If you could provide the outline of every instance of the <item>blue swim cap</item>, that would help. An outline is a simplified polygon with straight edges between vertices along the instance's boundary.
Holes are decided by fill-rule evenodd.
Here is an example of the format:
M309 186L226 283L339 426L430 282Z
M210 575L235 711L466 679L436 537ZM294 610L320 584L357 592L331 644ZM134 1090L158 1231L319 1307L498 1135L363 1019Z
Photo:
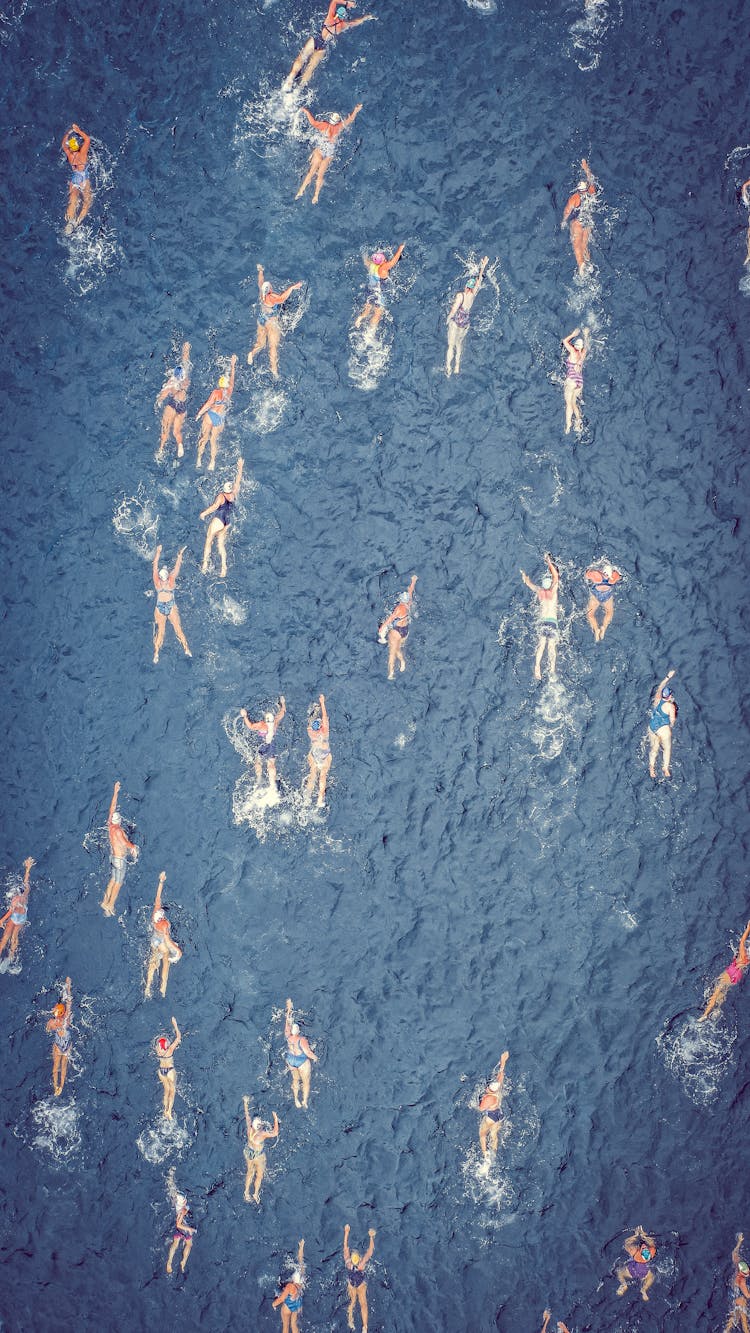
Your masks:
M185 374L185 371L182 365L176 366L173 371L173 378L178 379L178 380L184 378Z
M342 19L346 19L348 11L346 6L340 4L335 11L337 18Z
M321 727L321 721L318 719L314 719L310 724L311 729L315 731L319 730Z
M673 697L673 693L671 689L667 687L664 687L661 692L661 697L666 700Z

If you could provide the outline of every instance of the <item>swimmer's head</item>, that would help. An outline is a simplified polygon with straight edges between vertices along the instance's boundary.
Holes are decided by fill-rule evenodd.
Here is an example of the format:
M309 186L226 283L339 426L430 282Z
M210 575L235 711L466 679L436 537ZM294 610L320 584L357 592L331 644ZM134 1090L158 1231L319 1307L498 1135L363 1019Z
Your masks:
M339 19L345 19L347 16L347 7L343 5L338 5L336 11L336 17Z
M313 718L310 723L311 730L316 731L320 730L322 725L320 718Z
M644 1245L641 1249L640 1253L642 1258L646 1262L650 1260L652 1256L652 1252L649 1247Z
M121 825L122 821L122 818L119 811L115 810L111 816L111 822L116 825Z
M234 482L235 481L231 480L224 484L222 493L226 494L233 493L234 486Z
M465 283L465 289L473 290L476 285L477 280L476 277L469 277Z
M75 134L71 134L67 140L67 144L70 150L76 152L81 146L81 142Z
M177 1209L182 1209L186 1207L187 1201L186 1197L180 1193L176 1193L174 1202Z
M266 723L272 723L274 720L274 714L271 712L266 712L264 715L264 719Z
M295 1269L292 1275L292 1281L297 1285L302 1285L303 1280L302 1275L299 1269Z
M153 919L156 924L166 921L166 912L162 909L157 909L153 915Z
M410 590L406 589L399 596L399 602L409 603L411 596Z
M574 348L579 350L584 348L585 342L583 338L579 337L574 339L572 344Z
M738 1260L738 1270L743 1276L747 1276L750 1272L750 1267L745 1260Z
M380 251L376 251L371 256L371 260L374 264L379 265L386 261L386 257L384 253Z
M335 112L330 114L329 123L334 125L341 123L341 117L339 113Z
M609 578L613 572L613 566L608 562L602 562L602 572L605 578Z
M272 284L268 281L264 281L261 288L262 295L264 296L272 290Z
M156 1044L158 1048L163 1051L167 1049L169 1045L169 1040L164 1036L160 1036L162 1037L158 1038Z
M167 581L169 577L169 570L165 567L159 570L159 577L161 581Z
M661 691L661 697L666 700L673 698L673 692L670 688L665 686Z
M224 388L228 387L229 381L226 375L219 376L218 385L220 388Z
M356 1266L360 1261L361 1255L355 1251L351 1253L351 1258L352 1264Z
M493 1080L489 1083L489 1087L491 1091L496 1092L499 1090L500 1086L499 1081Z
M552 587L553 582L552 577L549 573L545 573L541 579L541 585L543 589L548 590Z
M291 1035L295 1036L299 1035L300 1031L299 1023L294 1022L291 1026Z
M180 365L175 367L172 373L174 379L178 380L182 380L185 376L184 366Z
M577 185L577 190L585 192L588 190L588 182L585 180L580 180Z
M263 1123L261 1117L255 1117L252 1121L252 1125L253 1129L258 1129L262 1128Z
M62 1003L58 1002L53 1009L53 1013L55 1017L61 1017L65 1014L66 1010L66 1006Z

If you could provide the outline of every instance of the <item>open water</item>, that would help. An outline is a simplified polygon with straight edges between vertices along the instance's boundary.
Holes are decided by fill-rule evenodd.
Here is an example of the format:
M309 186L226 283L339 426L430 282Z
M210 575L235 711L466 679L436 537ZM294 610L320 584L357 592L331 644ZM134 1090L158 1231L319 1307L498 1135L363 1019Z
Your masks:
M750 172L745 6L687 3L376 3L377 21L342 36L309 91L315 113L365 107L343 142L317 207L293 201L309 149L276 89L323 10L287 0L113 6L16 0L0 16L4 68L2 206L4 789L2 861L8 889L27 854L37 859L19 972L2 975L1 1316L7 1330L274 1329L277 1281L302 1235L309 1267L302 1329L344 1328L343 1223L359 1247L378 1228L369 1281L371 1330L537 1331L545 1304L573 1330L709 1330L724 1326L734 1233L750 1229L745 1179L750 998L740 986L708 1032L694 1023L747 918L747 511L745 218L736 189ZM247 478L225 583L201 576L202 510L216 492L194 467L197 412L233 351L240 367L216 479L244 455ZM247 758L233 742L240 706L257 716L284 692L289 712L280 734L281 805L246 818ZM561 562L563 627L558 684L533 685L534 617L518 566L538 579L545 548ZM244 364L254 334L257 261L277 287L305 280L275 386L265 357ZM156 396L183 340L194 346L185 463L156 465ZM195 657L185 661L170 630L158 669L151 666L151 554L158 539L169 562L188 544L177 604ZM97 201L80 234L61 238L67 176L57 145L72 119L93 134ZM651 691L670 664L679 672L673 782L651 784L642 745ZM329 704L334 759L327 812L311 816L297 796L306 765L305 709L322 689ZM580 285L559 219L586 155L601 184L591 276ZM498 260L494 283L479 294L460 378L444 378L445 313L471 258ZM173 932L185 951L164 1000L142 1001L148 913L161 869ZM350 335L363 292L362 254L405 242L378 348ZM259 1208L243 1204L242 1094L282 1125ZM114 780L140 852L110 922L102 916L107 810ZM592 327L583 436L564 437L559 339L580 322ZM502 1152L487 1178L478 1169L476 1096L504 1047L510 1050ZM374 630L413 570L420 576L406 674L389 684ZM291 994L320 1057L307 1114L291 1105L280 1011ZM650 1304L613 1294L624 1234L640 1222L660 1241ZM53 1103L45 1020L67 973L75 999L74 1061L63 1098ZM625 572L608 638L596 647L585 620L584 567L607 556ZM183 1029L175 1128L166 1134L150 1044L174 1014ZM173 1220L169 1179L187 1195L198 1232L185 1276L163 1274Z

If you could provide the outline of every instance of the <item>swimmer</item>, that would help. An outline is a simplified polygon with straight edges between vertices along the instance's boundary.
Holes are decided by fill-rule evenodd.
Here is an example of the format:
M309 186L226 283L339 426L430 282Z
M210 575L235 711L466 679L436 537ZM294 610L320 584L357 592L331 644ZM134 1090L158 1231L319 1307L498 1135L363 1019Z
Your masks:
M266 712L263 719L257 722L251 722L244 707L240 714L248 729L259 733L261 741L254 763L256 780L258 786L262 779L263 763L265 759L269 790L276 790L277 779L276 770L276 755L275 742L277 729L286 714L285 697L280 695L280 705L277 713Z
M176 1215L175 1227L166 1265L166 1272L171 1275L173 1260L182 1242L183 1250L180 1266L183 1273L184 1273L193 1242L197 1230L187 1223L187 1217L190 1211L185 1196L177 1192L174 1199Z
M245 461L240 456L238 463L234 482L227 483L224 489L220 491L212 505L201 512L201 521L212 515L206 534L202 563L202 572L206 575L213 545L215 540L221 561L220 577L225 578L227 574L226 543L232 519L233 510L239 493Z
M324 57L328 43L342 32L375 19L374 15L368 14L353 20L347 18L348 11L356 7L356 0L331 0L320 34L309 38L295 60L287 77L282 86L282 91L290 91L298 77L301 86L307 85Z
M547 1308L543 1313L543 1324L540 1333L548 1333L548 1328L551 1317L551 1311ZM567 1327L562 1321L557 1321L557 1333L571 1333Z
M548 572L542 576L541 586L535 585L522 568L520 571L522 579L528 588L535 593L538 599L539 631L534 670L534 678L540 682L542 678L541 669L542 661L546 647L550 680L556 677L556 664L557 642L559 638L558 613L558 596L559 576L558 571L549 554L545 553L544 557Z
M174 1039L170 1042L168 1038L163 1035L156 1039L154 1052L159 1062L157 1073L163 1089L163 1116L168 1120L173 1120L173 1109L176 1090L176 1073L173 1056L176 1049L181 1043L182 1037L176 1019L172 1017L172 1023L175 1035Z
M298 1313L302 1307L302 1295L305 1279L304 1254L304 1239L301 1239L298 1248L297 1265L292 1275L291 1280L287 1282L272 1304L273 1308L281 1307L281 1321L282 1333L298 1333Z
M266 1169L267 1161L264 1144L267 1139L279 1137L279 1123L277 1113L273 1113L274 1124L272 1128L266 1128L260 1117L250 1118L248 1095L243 1098L247 1137L247 1145L243 1151L247 1167L244 1191L244 1201L249 1203L251 1186L254 1180L255 1188L253 1196L255 1203L259 1203L260 1190Z
M311 1061L317 1062L317 1058L306 1037L300 1034L300 1028L293 1018L292 999L288 998L286 1002L285 1027L285 1037L287 1041L286 1062L290 1070L295 1107L307 1109L310 1092L311 1072ZM300 1088L302 1093L301 1101L299 1097Z
M585 578L592 585L587 610L587 618L596 642L601 642L612 620L614 609L614 588L622 577L621 573L608 562L603 562L599 568L590 567L586 572ZM598 619L598 613L601 608L602 614L601 624Z
M750 211L750 179L743 183L741 190L741 196L742 202ZM744 262L745 266L750 265L750 214L749 216L746 240L746 256Z
M63 137L61 146L71 168L72 176L69 185L69 199L66 214L65 234L69 236L84 219L90 210L93 200L93 195L89 174L88 157L91 139L75 122Z
M116 781L108 817L108 830L111 853L110 861L111 875L106 887L101 906L106 915L113 916L115 904L126 875L128 854L135 863L139 853L138 847L129 840L122 827L122 818L116 807L121 783Z
M353 1330L355 1326L354 1318L355 1304L359 1303L362 1325L362 1333L368 1333L368 1318L367 1287L365 1270L374 1253L375 1229L369 1229L368 1234L370 1239L367 1250L361 1255L355 1251L350 1253L349 1244L350 1225L346 1224L344 1228L343 1247L343 1255L346 1269L349 1303L347 1315L349 1329Z
M282 332L275 308L284 304L293 291L300 289L304 284L300 281L292 284L281 293L275 293L270 282L265 281L263 266L257 264L259 295L259 305L255 344L247 357L247 365L252 365L255 356L267 345L268 347L271 372L275 379L279 379L278 364L278 350Z
M383 292L383 282L387 281L390 271L400 260L404 247L402 242L389 261L382 251L377 251L363 260L367 272L368 292L366 303L355 321L354 327L358 328L365 320L369 320L370 326L376 328L385 311Z
M159 568L162 546L158 544L154 558L152 572L157 597L154 613L154 650L153 663L158 664L159 654L164 640L167 622L171 623L177 638L188 658L192 657L181 624L179 613L176 606L174 593L186 547L181 548L171 573L167 567Z
M300 109L306 115L310 124L318 133L318 144L313 149L309 159L309 168L301 186L294 198L299 199L303 196L311 182L315 179L315 189L312 199L312 204L317 204L326 173L335 153L337 136L351 125L362 108L362 104L357 104L351 114L343 119L338 113L332 113L329 120L315 119L305 106Z
M325 804L325 797L328 774L332 763L332 756L329 743L329 721L324 697L322 693L319 697L319 707L314 705L310 712L307 729L310 742L310 749L308 756L309 774L304 787L306 799L311 799L316 779L318 780L318 793L317 808L323 808Z
M647 1235L639 1226L634 1233L624 1241L624 1248L629 1257L628 1264L617 1269L616 1274L619 1284L616 1293L619 1297L624 1294L631 1280L637 1280L640 1284L641 1295L644 1302L649 1300L647 1293L654 1281L654 1275L650 1267L656 1253L656 1247L654 1239Z
M750 923L748 923L740 939L737 953L732 961L722 973L717 982L704 1011L698 1021L703 1023L713 1011L721 1008L728 992L734 986L740 983L750 962L750 956L747 949L747 942L750 935Z
M224 428L226 414L230 404L234 387L237 356L233 355L231 359L229 376L222 374L219 378L217 388L213 390L206 402L196 415L196 422L203 417L200 436L198 441L196 467L200 469L206 444L210 442L210 455L207 471L214 471L220 436Z
M150 998L153 980L157 971L161 966L161 996L165 997L170 966L182 959L182 951L172 938L170 924L162 907L162 891L166 876L166 872L161 872L156 893L155 901L151 916L151 951L148 962L144 998Z
M565 423L565 433L569 435L572 424L577 434L582 432L583 420L580 408L583 385L583 365L588 352L588 327L581 330L577 328L567 337L562 339L562 344L568 355L564 385Z
M70 1030L72 1010L72 998L71 979L67 976L62 994L62 1002L57 1002L52 1011L52 1016L46 1024L46 1031L53 1034L52 1063L52 1078L55 1097L60 1097L64 1087L72 1041Z
M562 231L568 224L571 242L579 272L582 276L590 260L589 245L593 224L593 214L592 203L598 191L596 181L585 158L580 163L586 177L578 182L576 189L570 196L566 204L560 226Z
M748 1320L748 1303L750 1299L750 1286L748 1280L750 1276L750 1266L740 1256L741 1245L744 1239L743 1233L739 1232L736 1238L736 1244L731 1256L734 1269L732 1286L733 1306L723 1332L728 1333L733 1329L740 1328L743 1333L750 1333L750 1324Z
M470 325L470 313L475 299L482 286L489 259L486 255L481 261L478 273L467 278L463 290L456 295L447 318L448 340L445 369L446 376L450 376L452 372L459 373L464 341Z
M183 428L185 419L187 392L190 386L190 343L183 343L181 362L170 373L156 400L157 405L164 405L162 415L160 445L156 455L157 461L162 458L167 441L172 433L177 447L177 458L184 457Z
M408 637L415 587L418 576L413 575L408 589L403 592L395 608L378 629L378 641L382 646L387 642L389 650L388 659L388 679L393 680L397 660L402 673L406 667L404 648Z
M510 1054L506 1050L501 1057L495 1073L479 1102L479 1110L484 1114L479 1126L479 1140L482 1153L486 1161L497 1153L499 1132L502 1119L501 1107L506 1064Z
M30 891L30 871L35 863L33 859L29 857L24 861L24 887L22 893L13 893L8 910L0 919L0 927L4 927L0 944L0 957L8 947L8 962L13 963L18 949L20 932L27 923L28 915L28 899Z
M668 686L668 682L674 677L676 671L670 670L657 688L652 700L652 709L649 719L649 771L653 780L656 776L656 764L659 750L662 749L662 763L664 776L671 779L670 762L671 758L672 730L676 721L677 709L673 692Z

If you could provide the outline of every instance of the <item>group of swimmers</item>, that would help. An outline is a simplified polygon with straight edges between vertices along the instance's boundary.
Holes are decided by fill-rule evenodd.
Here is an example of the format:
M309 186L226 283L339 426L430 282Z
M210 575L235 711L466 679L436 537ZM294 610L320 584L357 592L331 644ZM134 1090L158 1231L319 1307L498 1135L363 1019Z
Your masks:
M331 0L322 29L305 43L285 80L284 89L307 85L336 36L375 17L349 18L357 0ZM550 555L544 555L546 569L537 586L522 569L521 578L538 599L540 625L534 667L535 678L540 681L545 654L550 677L556 673L559 572ZM190 385L190 343L184 343L180 362L170 373L156 401L162 409L159 459L173 438L178 459L184 457L183 431ZM565 205L560 228L567 227L580 276L589 269L593 211L599 185L584 158L581 178ZM346 116L315 117L307 107L299 108L317 137L297 199L314 184L312 202L316 205L340 135L351 126L362 109L361 102ZM280 311L301 281L276 292L258 263L258 313L255 343L246 358L249 365L267 348L272 377L279 376ZM161 544L154 553L154 663L158 663L168 621L187 657L191 655L174 596L185 549L181 549L171 570L161 564ZM61 141L71 169L65 231L69 234L87 217L93 198L88 161L90 137L75 123ZM199 517L208 521L201 570L207 574L215 544L222 578L228 573L226 545L245 466L240 457L233 482L229 480ZM154 901L144 997L149 998L158 973L162 998L166 995L170 967L183 957L161 902L166 873L161 872ZM202 423L196 449L198 469L208 448L207 471L214 472L222 433L234 391L237 356L194 418ZM244 1199L258 1203L267 1164L265 1144L279 1137L280 1123L275 1111L270 1125L251 1113L248 1096L243 1099L246 1135ZM453 300L447 316L446 375L458 374L472 307L484 281L489 260L486 255ZM654 778L660 751L664 776L670 777L671 737L677 714L670 670L654 692L649 720L649 770ZM565 432L582 430L583 367L589 348L589 329L577 327L561 341L567 357L564 390ZM321 694L307 721L310 746L305 792L309 798L318 785L318 806L323 807L332 759L325 697ZM296 1022L290 998L285 1013L286 1056L295 1107L308 1107L314 1050ZM120 784L116 782L109 812L110 874L101 906L112 917L129 858L136 860L139 848L126 835L117 806ZM498 1152L506 1064L510 1054L505 1050L478 1103L480 1151L487 1164ZM596 642L602 642L613 617L615 588L622 574L607 561L584 572L591 591L586 615ZM405 648L411 620L417 575L378 629L378 641L388 647L388 680L406 669ZM628 1261L617 1270L619 1296L635 1281L645 1302L654 1277L655 1240L640 1227L623 1242ZM366 257L367 298L354 323L376 329L384 313L383 285L404 252L401 243L388 258L381 249ZM69 978L46 1026L53 1038L53 1085L55 1097L63 1092L71 1043L72 990ZM260 784L265 763L269 787L276 787L276 737L287 708L282 695L278 708L253 721L242 708L243 724L260 738L254 771ZM357 1303L365 1332L368 1321L365 1272L374 1252L375 1229L363 1254L349 1249L349 1224L344 1228L343 1253L349 1295L348 1322L352 1329ZM176 1089L175 1053L183 1040L176 1018L171 1017L173 1036L160 1036L155 1042L164 1118L172 1120ZM282 1329L296 1333L305 1279L304 1240L300 1240L295 1270L272 1304L281 1311ZM0 951L15 959L21 929L26 923L32 858L26 860L23 891L15 895L1 925ZM720 1008L728 991L741 980L749 964L750 922L741 938L737 954L716 983L700 1021ZM738 1326L748 1333L749 1266L740 1258L741 1232L733 1253L735 1303L725 1330ZM169 1273L181 1244L184 1272L195 1234L185 1196L177 1192L175 1227L166 1266ZM750 182L745 182L741 198L750 206ZM544 1310L542 1333L547 1333L552 1311ZM750 261L750 227L746 262Z

